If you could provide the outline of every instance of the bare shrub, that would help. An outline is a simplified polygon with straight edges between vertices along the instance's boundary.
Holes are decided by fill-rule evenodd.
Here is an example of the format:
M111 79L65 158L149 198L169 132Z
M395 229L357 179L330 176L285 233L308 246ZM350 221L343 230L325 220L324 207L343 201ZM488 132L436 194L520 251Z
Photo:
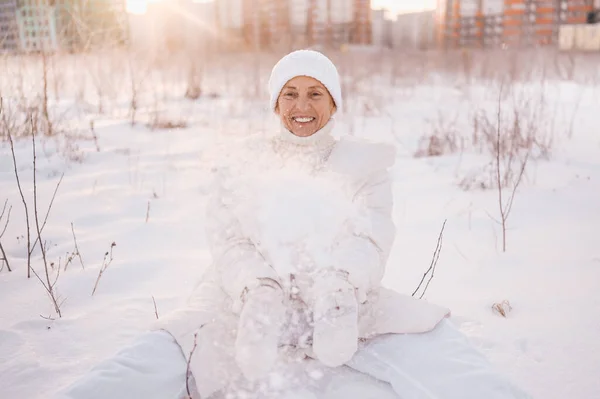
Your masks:
M457 152L461 146L459 145L460 137L456 124L457 116L450 120L446 119L443 113L439 111L436 119L430 121L431 129L431 133L422 137L419 142L418 148L414 155L416 158L425 157L436 157Z
M496 128L495 163L496 175L496 186L498 194L498 202L500 217L499 223L502 228L502 244L503 252L506 252L506 238L507 220L510 215L514 201L515 195L519 186L522 181L531 152L531 146L525 146L526 150L522 156L519 151L520 147L509 147L507 148L502 146L502 90L503 86L501 86L498 98L498 106ZM517 122L515 122L512 129L513 137L516 135L518 139L513 141L520 143L521 135L517 133L519 130ZM508 200L505 195L505 189L508 189ZM517 162L517 167L515 172L514 165ZM503 157L505 161L503 166L502 161Z
M58 316L62 318L61 305L56 290L56 286L60 273L60 267L55 269L54 264L48 261L45 242L42 238L42 233L47 221L49 215L59 186L62 180L62 175L57 185L47 210L43 224L40 222L37 189L37 152L36 148L37 118L37 114L31 113L28 116L31 135L33 162L33 209L30 209L26 201L18 170L17 163L12 135L8 132L15 176L20 196L25 210L27 246L27 277L30 278L32 272L44 288L50 299ZM32 266L31 262L33 249L38 242L41 250L44 269L44 277L41 277ZM35 224L35 243L31 244L32 233L31 230L31 215L30 210L33 214L33 220ZM55 270L56 276L52 280L51 275Z
M147 126L153 130L159 130L182 129L187 128L188 124L185 120L176 118L172 119L158 112L152 114L152 116Z
M470 147L480 154L489 155L489 160L482 166L467 172L465 176L459 178L458 184L463 190L480 189L496 189L499 184L501 188L512 187L519 178L523 178L525 164L529 161L546 160L550 158L554 144L554 131L555 115L549 108L543 85L539 87L525 87L514 83L506 85L502 82L500 92L496 102L496 110L493 115L487 107L474 108L471 117L472 134L468 141ZM498 180L498 170L500 170L500 176Z

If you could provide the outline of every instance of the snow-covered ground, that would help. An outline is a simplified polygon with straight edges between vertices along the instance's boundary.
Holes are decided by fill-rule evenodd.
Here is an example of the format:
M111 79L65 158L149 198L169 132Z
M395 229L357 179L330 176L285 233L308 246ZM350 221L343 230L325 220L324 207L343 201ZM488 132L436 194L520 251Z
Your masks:
M440 74L418 84L391 86L388 81L374 79L345 85L353 90L347 113L339 116L338 132L395 143L398 148L395 176L395 218L399 231L383 284L405 293L412 293L430 263L442 223L446 221L440 258L425 299L450 307L464 330L501 370L539 399L587 399L600 397L600 240L596 231L600 223L600 85L552 79L502 88L511 94L501 100L507 123L514 120L513 105L522 112L521 126L552 148L548 157L533 152L508 219L507 250L503 252L497 189L461 188L461 181L490 182L490 154L473 146L474 114L482 111L493 123L497 110L499 82L458 83ZM6 232L1 240L13 271L0 271L0 398L48 398L152 326L156 319L182 305L210 260L202 227L211 166L227 148L227 138L273 129L275 122L264 108L264 93L253 97L252 86L244 95L224 88L219 98L202 97L196 101L175 99L169 93L159 99L164 118L186 119L186 129L155 130L127 121L127 99L105 100L103 116L82 105L82 98L61 97L52 103L63 124L76 122L84 136L91 137L89 121L93 119L97 141L78 139L71 153L78 153L82 161L67 160L54 139L38 137L38 208L42 219L61 173L65 173L43 234L49 261L63 268L56 284L63 317L58 318L42 285L35 277L27 280L25 215L16 183L9 144L0 136L0 210L6 199L12 208ZM437 157L416 157L422 137L437 129L459 138L456 151ZM31 140L20 139L15 146L19 175L31 210L33 198ZM101 277L95 295L91 295L98 273L113 242L112 261ZM493 304L508 301L513 309L504 318L492 310ZM64 271L65 258L75 250L71 222L83 263L76 257ZM158 108L155 100L139 112L139 120L151 118ZM37 247L32 258L33 268L43 277L42 254ZM217 93L220 79L207 83ZM511 195L510 187L505 190L504 202ZM76 87L78 79L63 81ZM6 214L0 222L0 234L6 220Z

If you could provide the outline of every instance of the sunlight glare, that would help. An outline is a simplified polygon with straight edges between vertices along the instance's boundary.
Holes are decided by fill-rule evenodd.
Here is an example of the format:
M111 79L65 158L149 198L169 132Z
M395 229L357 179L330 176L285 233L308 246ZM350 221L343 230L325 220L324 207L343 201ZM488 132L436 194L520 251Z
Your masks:
M377 9L384 8L395 14L435 9L436 5L436 0L372 0L372 8Z
M126 4L126 8L127 12L135 14L143 14L146 12L148 7L148 3L150 3L160 1L165 1L163 0L127 0Z

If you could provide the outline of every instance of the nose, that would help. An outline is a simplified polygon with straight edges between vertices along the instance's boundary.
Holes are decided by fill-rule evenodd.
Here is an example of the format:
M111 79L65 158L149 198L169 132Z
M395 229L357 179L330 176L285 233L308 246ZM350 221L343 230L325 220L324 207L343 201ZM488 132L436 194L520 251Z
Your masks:
M307 98L303 96L299 98L296 105L298 110L302 111L306 111L310 108L308 98Z

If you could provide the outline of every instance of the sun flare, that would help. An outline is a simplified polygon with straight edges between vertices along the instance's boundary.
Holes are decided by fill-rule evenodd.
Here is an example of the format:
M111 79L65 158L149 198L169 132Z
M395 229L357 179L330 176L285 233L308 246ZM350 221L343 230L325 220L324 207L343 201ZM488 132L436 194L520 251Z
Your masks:
M166 1L164 0L127 0L126 4L126 8L128 12L135 14L144 14L147 10L148 6L148 2L149 3L160 1Z

